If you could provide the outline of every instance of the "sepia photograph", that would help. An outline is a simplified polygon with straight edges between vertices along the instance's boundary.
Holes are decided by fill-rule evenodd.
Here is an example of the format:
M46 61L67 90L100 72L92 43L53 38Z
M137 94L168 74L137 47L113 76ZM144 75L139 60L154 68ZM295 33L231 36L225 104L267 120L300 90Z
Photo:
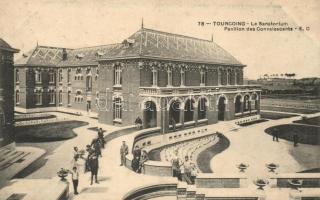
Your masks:
M310 0L110 0L0 0L0 200L320 200L320 0Z

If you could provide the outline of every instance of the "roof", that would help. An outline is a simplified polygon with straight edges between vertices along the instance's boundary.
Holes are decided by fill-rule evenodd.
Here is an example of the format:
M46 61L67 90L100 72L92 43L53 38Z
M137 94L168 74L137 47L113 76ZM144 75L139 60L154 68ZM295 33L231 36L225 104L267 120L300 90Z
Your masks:
M62 60L59 64L59 66L73 66L92 65L98 65L97 59L117 47L120 44L110 44L108 45L103 45L99 46L82 48L71 50L67 50L67 58L66 60Z
M15 63L15 65L19 65L38 66L57 66L57 65L62 59L62 54L63 48L57 47L40 46L36 46L34 49L26 53L23 53L21 58L18 59Z
M19 52L19 50L11 47L8 43L1 38L0 39L0 49L3 50L12 52L17 53Z
M164 32L143 28L142 28L121 43L82 48L72 49L66 49L67 55L67 59L63 61L62 56L64 48L43 46L37 46L32 50L27 53L23 54L22 58L18 59L15 64L18 66L20 65L37 66L46 66L50 67L59 66L75 66L98 65L98 60L110 60L136 58L150 58L174 61L195 62L195 63L214 64L233 65L244 66L230 54L218 45L212 41L200 39L192 37Z
M147 58L154 58L167 60L191 62L216 64L235 65L243 66L244 65L225 50L214 42L209 40L205 40L187 36L158 31L144 28L142 28L126 39L123 43L107 53L100 59L105 60L110 60L134 57Z

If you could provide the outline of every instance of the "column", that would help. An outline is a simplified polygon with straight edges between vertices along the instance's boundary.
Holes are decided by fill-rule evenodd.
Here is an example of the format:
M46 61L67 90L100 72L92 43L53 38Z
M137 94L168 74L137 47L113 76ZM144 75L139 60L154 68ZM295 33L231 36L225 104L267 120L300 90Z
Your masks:
M181 66L180 77L180 86L183 87L185 86L185 71Z
M222 85L221 84L221 79L222 81L221 76L221 72L220 68L216 69L218 70L218 86Z
M158 83L157 78L157 70L154 66L152 69L153 79L152 87L153 85L153 87L157 87L158 84L156 83Z
M180 105L180 119L181 127L184 128L184 105L183 101Z
M171 87L172 85L172 71L171 67L168 67L167 70L167 87Z
M196 105L196 101L193 106L194 111L193 114L193 119L195 122L195 126L199 125L198 124L198 105Z
M168 132L169 130L169 112L167 108L167 101L166 103L165 98L162 98L160 102L161 108L160 106L160 111L158 112L161 112L161 133L164 134Z

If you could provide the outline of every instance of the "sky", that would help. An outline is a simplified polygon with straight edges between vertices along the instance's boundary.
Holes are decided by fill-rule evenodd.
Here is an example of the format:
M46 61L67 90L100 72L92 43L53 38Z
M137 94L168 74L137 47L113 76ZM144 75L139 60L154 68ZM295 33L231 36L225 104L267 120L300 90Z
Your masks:
M144 26L148 28L210 40L212 35L214 41L230 53L246 66L244 76L251 79L258 78L264 74L297 73L297 78L308 77L320 77L320 0L265 0L261 1L245 0L214 0L210 1L196 0L173 0L169 1L141 0L132 1L128 0L41 0L0 0L0 37L7 41L12 47L20 49L21 54L30 50L38 44L43 45L73 48L92 46L121 42L135 32L141 27L141 19L143 18ZM285 22L292 26L310 27L310 31L276 32L251 32L225 31L223 27L210 25L204 26L198 26L199 21L209 22L216 21L244 21L248 23L261 21L266 22Z

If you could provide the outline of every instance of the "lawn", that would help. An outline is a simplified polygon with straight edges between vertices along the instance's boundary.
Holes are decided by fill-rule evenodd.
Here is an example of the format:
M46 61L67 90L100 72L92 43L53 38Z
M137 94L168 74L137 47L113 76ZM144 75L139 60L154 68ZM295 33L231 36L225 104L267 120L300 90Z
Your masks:
M56 141L69 139L75 137L76 135L73 130L75 128L82 126L88 125L88 123L87 122L75 121L61 121L63 122L58 122L43 124L28 126L20 126L15 128L16 143L17 142L41 142Z
M320 127L308 126L296 124L284 124L282 125L274 126L269 128L265 130L265 132L271 135L274 133L278 132L279 134L279 138L286 139L284 140L292 141L294 136L292 135L297 134L299 138L299 143L315 145L320 145Z
M296 123L305 124L309 125L313 125L320 126L320 116L317 117L309 118L298 120L292 122Z
M288 118L296 116L297 116L299 115L289 114L283 113L267 112L261 112L260 114L261 118L266 119L270 119L275 120L284 118Z

